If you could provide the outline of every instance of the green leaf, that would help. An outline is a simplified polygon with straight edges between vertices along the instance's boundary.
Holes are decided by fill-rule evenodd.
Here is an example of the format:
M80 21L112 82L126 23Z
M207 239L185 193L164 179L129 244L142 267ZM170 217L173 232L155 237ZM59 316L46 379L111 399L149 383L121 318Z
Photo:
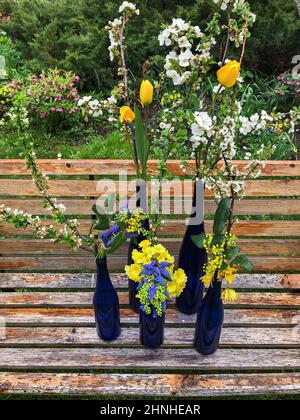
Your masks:
M122 244L126 242L126 236L124 232L119 232L118 234L114 236L115 237L111 240L111 244L110 246L107 250L107 254L110 254L117 250Z
M148 152L147 141L147 137L145 131L141 114L136 104L135 106L135 143L137 154L138 159L142 167L144 173L145 169L146 171L147 156Z
M240 267L244 269L248 272L253 272L254 268L252 263L247 257L243 255L239 255L231 262L231 266L236 267Z
M101 261L105 256L106 254L105 255L105 250L101 248L100 249L97 256Z
M109 229L110 225L109 224L109 219L104 215L102 219L97 222L94 226L94 229L99 230L105 230Z
M240 253L240 248L236 246L232 247L226 250L225 254L225 258L228 260L230 260L235 257L237 257Z
M98 220L96 222L94 226L95 229L100 230L105 230L109 228L109 219L107 215L105 214L100 213L95 203L92 207L93 212L96 214Z
M220 235L224 234L225 229L225 225L229 217L231 200L229 199L231 198L223 198L219 203L218 207L215 214L213 228L213 232L216 237Z
M204 247L203 243L206 238L206 234L205 233L201 233L203 234L195 235L191 236L192 241L198 248L203 249Z

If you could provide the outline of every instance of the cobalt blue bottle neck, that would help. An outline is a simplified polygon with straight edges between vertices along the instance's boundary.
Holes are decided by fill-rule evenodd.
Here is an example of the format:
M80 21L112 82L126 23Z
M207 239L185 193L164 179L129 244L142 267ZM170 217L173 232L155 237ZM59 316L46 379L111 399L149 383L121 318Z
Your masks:
M115 291L115 290L112 284L108 270L107 264L107 260L106 255L105 257L101 259L97 258L96 261L97 270L96 283L96 294L97 292L110 291Z

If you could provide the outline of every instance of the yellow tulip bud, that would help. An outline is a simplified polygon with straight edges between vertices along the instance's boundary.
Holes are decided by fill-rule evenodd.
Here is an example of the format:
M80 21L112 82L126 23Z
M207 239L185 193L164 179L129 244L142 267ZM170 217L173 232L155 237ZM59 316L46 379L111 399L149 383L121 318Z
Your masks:
M153 99L153 85L147 80L143 80L140 87L140 99L142 104L145 105L149 105L152 103Z
M120 108L120 122L123 123L132 123L135 119L135 114L131 109L131 108L127 106L124 106Z
M234 60L229 62L218 70L217 75L218 80L220 84L227 88L229 88L233 87L236 83L239 76L240 70L240 64L236 61Z

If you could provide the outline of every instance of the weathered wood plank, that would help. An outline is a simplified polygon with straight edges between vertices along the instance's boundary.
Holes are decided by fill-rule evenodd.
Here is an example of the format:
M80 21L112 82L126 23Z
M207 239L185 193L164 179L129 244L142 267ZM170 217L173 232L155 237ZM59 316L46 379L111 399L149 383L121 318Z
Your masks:
M0 273L0 289L28 289L32 288L53 289L57 289L61 288L68 289L93 289L95 286L95 281L94 274L82 273L75 274L63 273L52 274L26 273ZM300 289L300 274L240 274L236 276L235 288L250 289ZM127 288L128 284L127 277L123 274L112 273L111 278L113 283L116 288Z
M78 326L87 325L94 326L94 315L92 309L88 308L21 308L0 308L0 316L5 318L7 325L52 325L66 326L64 325ZM225 312L225 326L235 325L240 326L268 326L272 327L291 326L295 326L299 324L300 314L300 310L280 309L227 309ZM188 325L189 324L194 325L196 317L182 314L174 309L168 309L166 315L166 322L172 324ZM138 315L131 310L122 308L121 311L121 319L124 324L132 323L136 325L139 321Z
M295 199L243 199L243 200L236 202L234 211L236 215L300 215L300 211L299 200ZM49 211L41 206L41 200L32 198L30 199L16 199L2 198L0 201L7 207L14 209L21 209L24 211L34 215L49 215ZM71 215L91 215L91 207L96 201L88 199L64 199L63 201L66 208L66 214ZM214 200L205 200L205 213L211 215L215 213L216 207ZM171 214L174 214L175 210L171 207Z
M55 244L50 240L40 239L4 238L0 239L0 254L5 255L16 254L25 255L53 254L60 255L74 255L74 252L66 244ZM252 255L267 255L296 256L300 256L300 239L272 239L271 241L268 239L239 239L238 244L243 254ZM160 242L174 255L178 255L182 241L182 239L176 238L162 238ZM128 242L118 249L114 255L127 255L128 251ZM87 255L87 252L83 250L78 250L76 254L79 255Z
M46 258L43 256L21 256L1 257L0 264L0 270L9 270L13 271L28 270L45 270L49 271L54 270L60 271L77 270L93 270L95 266L94 258L77 255L72 256L49 256ZM264 256L256 257L250 256L255 271L275 271L279 272L290 271L300 271L300 257L274 257ZM127 262L126 256L111 256L109 264L110 270L123 271L124 267Z
M94 345L105 346L111 346L111 344L99 339L95 328L57 327L37 327L33 328L7 327L5 333L5 338L0 340L0 347L25 345L34 347L39 346L67 345L72 346ZM300 346L299 334L293 333L293 328L225 328L222 332L221 340L220 342L221 346L266 346L275 348L280 346L283 347ZM174 345L179 346L192 346L195 332L195 328L166 328L165 333L164 346ZM132 328L124 327L120 336L117 340L113 342L114 345L126 345L131 346L140 344L139 333L139 328Z
M92 305L93 293L89 292L57 292L53 293L43 292L10 292L0 293L0 306L42 307L50 307L88 307ZM255 306L266 307L273 306L300 307L300 293L297 292L293 293L263 293L241 292L239 295L239 301L232 303L226 305L229 306ZM128 291L118 293L120 304L124 305L128 305ZM170 302L174 303L172 298Z
M63 394L78 395L128 396L187 397L229 396L238 395L285 394L298 394L300 390L300 373L278 374L224 374L212 375L162 374L113 374L51 373L32 373L2 372L0 376L0 392L6 394L50 394L59 395Z
M121 170L126 171L131 175L135 175L135 168L131 160L96 160L64 159L60 160L52 159L39 160L39 166L45 174L52 175L115 175ZM262 176L300 176L300 166L298 161L279 161L266 161L262 171ZM15 159L2 159L0 162L0 175L29 175L30 171L25 166L23 160ZM176 175L185 175L180 166L181 160L168 160L168 171ZM242 173L247 173L248 161L234 161L234 163ZM148 161L148 168L153 171L157 171L157 161ZM189 162L190 167L194 168L194 161Z
M299 392L300 386L300 375L295 373L287 375L281 374L207 375L161 375L157 374L137 375L119 374L107 375L103 374L97 375L77 374L47 374L35 373L31 374L3 373L0 377L0 389L2 388L4 393L18 393L59 394L63 393L81 395L121 395L191 397L246 395L275 394L295 394Z
M112 185L106 181L64 180L50 180L49 183L50 188L49 193L54 196L77 197L96 197L107 196L107 187L112 192L123 196L126 191L129 197L135 196L135 188L133 184L127 188L127 184L124 181L116 182ZM258 197L267 196L294 196L300 193L300 180L294 179L275 180L254 180L246 181L246 196L254 196ZM39 195L34 185L32 180L14 179L0 179L0 196L35 196ZM162 197L174 196L191 197L193 193L193 183L190 182L183 185L182 181L172 181L172 190L162 188ZM212 191L206 189L205 194L206 197L211 197L214 195ZM150 189L151 185L149 181L149 196L155 196L158 194Z
M49 348L33 349L1 348L0 369L85 369L126 369L179 370L192 369L196 371L219 370L272 370L276 369L289 370L300 368L300 353L298 349L219 349L213 356L205 357L190 349L160 349L153 351L145 349L131 349L125 352L122 348L118 349L111 348L97 349L73 348Z
M235 235L242 236L280 236L278 237L287 236L300 236L300 221L296 220L290 220L286 221L280 220L270 220L268 221L256 220L250 221L240 221L234 225L233 232ZM186 229L186 224L185 220L170 220L166 219L164 224L159 228L158 232L160 236L182 236ZM5 222L0 224L0 236L31 235L32 233L31 229L23 230L25 229L17 229ZM90 221L84 219L80 221L80 231L84 234L88 234L90 227ZM212 233L212 221L208 219L205 223L207 233ZM52 221L44 220L45 225L50 225Z

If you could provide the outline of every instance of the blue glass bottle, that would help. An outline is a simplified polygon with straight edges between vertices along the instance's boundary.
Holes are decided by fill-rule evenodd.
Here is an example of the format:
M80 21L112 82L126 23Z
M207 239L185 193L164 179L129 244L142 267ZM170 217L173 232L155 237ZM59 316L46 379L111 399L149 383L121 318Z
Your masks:
M157 349L163 344L164 340L164 334L165 314L163 313L162 317L158 316L154 317L152 313L147 315L143 310L140 310L140 340L142 345L147 348L152 349Z
M203 210L201 220L201 221L195 225L193 219L197 212L191 214L190 220L185 233L179 254L178 267L183 269L187 276L187 283L185 288L179 298L176 299L176 305L179 311L185 314L195 314L199 309L203 295L203 284L200 279L204 274L203 268L207 261L207 254L205 249L201 249L194 244L192 240L192 236L201 234L205 232L203 216ZM193 197L193 208L199 207L198 208L199 215L201 213L199 206L203 206L203 202L200 198L201 186L200 181L195 182Z
M128 279L129 299L129 307L137 313L139 312L140 304L137 298L136 299L137 289L138 283L133 281L130 279ZM134 249L140 250L139 245L145 238L145 236L141 234L137 237L131 239L129 244L128 251L128 265L129 265L133 264L132 253ZM149 222L147 222L145 228L149 227Z
M146 214L147 210L147 183L143 180L136 180L136 192L137 196L136 207L139 208L139 207L143 209ZM128 279L129 299L129 307L137 313L139 312L140 304L136 297L138 283ZM133 264L132 253L135 249L139 250L139 244L146 238L142 233L136 237L131 239L129 244L128 253L128 265ZM145 230L149 230L149 220L146 220L143 227Z
M97 258L96 261L97 268L96 287L94 295L93 302L95 317L96 327L99 338L105 341L112 341L118 338L121 332L120 321L120 313L118 296L112 284L107 267L107 260L106 257L102 259Z
M209 288L202 302L198 312L195 332L194 345L198 352L204 355L209 355L215 353L218 348L224 319L224 306L221 298L222 286L222 282L215 278L212 285Z

